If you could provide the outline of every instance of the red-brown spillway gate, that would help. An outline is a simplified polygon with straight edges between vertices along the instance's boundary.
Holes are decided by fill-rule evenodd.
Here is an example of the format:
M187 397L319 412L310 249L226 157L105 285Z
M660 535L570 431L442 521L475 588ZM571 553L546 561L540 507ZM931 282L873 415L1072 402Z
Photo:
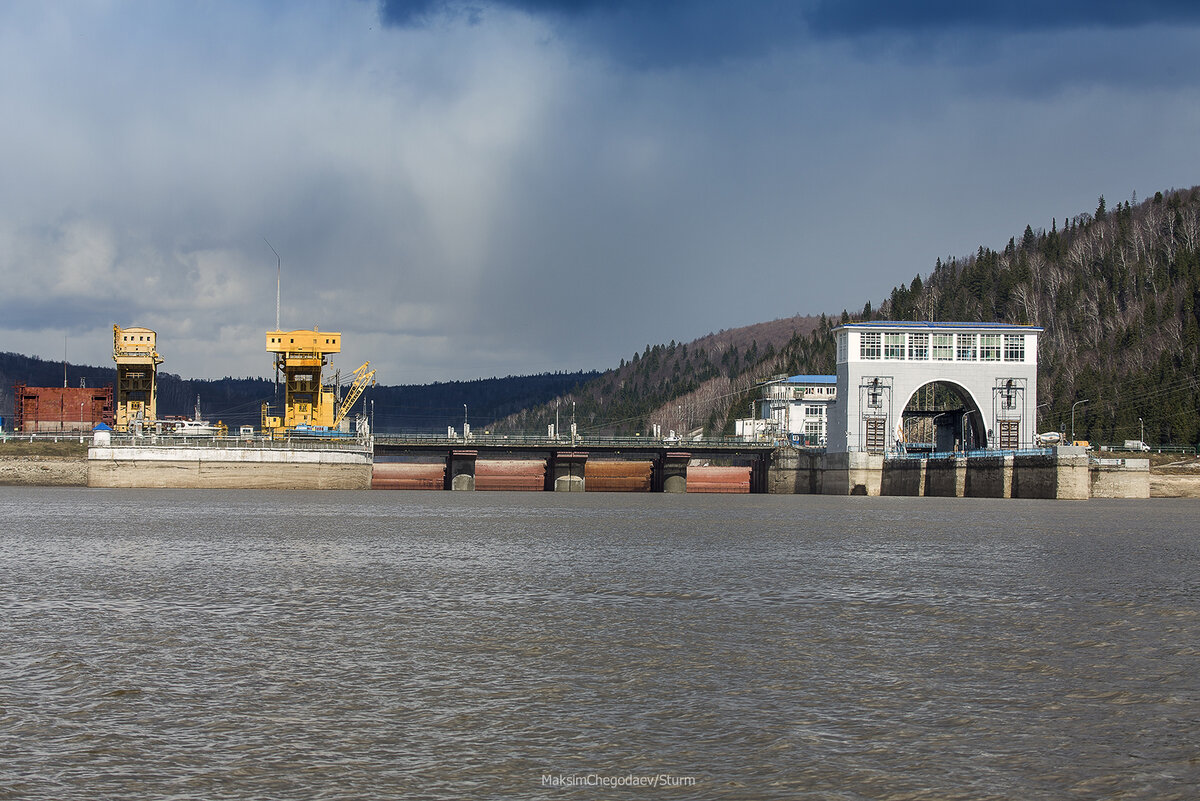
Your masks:
M372 488L419 490L471 489L478 491L543 491L749 493L765 491L767 470L773 449L771 445L730 440L708 440L692 442L657 442L626 438L620 439L557 440L490 437L467 440L386 435L376 437Z

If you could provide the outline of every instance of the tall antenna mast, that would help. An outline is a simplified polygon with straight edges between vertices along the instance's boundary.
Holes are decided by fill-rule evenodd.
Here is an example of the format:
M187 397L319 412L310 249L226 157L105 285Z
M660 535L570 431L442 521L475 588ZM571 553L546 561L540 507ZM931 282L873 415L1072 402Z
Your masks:
M269 241L264 237L264 241L277 257L277 292L276 315L276 325L275 330L280 330L280 287L281 265L281 258Z
M277 287L276 310L276 322L275 331L280 330L280 289L281 267L281 259L278 253L264 235L263 240L277 257ZM274 367L275 389L275 398L278 402L279 388L279 355L276 354Z

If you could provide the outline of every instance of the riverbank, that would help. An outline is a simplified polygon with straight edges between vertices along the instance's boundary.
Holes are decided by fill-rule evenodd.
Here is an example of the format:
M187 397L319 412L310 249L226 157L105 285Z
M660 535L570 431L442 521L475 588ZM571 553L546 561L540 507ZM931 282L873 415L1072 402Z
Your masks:
M0 485L15 486L87 486L87 456L17 455L8 455L6 446L6 453L0 456Z
M1163 461L1156 465L1152 463L1150 481L1151 497L1200 498L1200 458L1194 459Z

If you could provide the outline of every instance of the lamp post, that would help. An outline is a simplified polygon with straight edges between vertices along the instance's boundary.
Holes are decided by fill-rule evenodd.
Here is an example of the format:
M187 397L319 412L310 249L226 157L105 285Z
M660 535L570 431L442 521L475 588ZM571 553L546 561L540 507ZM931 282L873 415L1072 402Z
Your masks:
M1139 442L1141 447L1145 448L1144 435L1144 427L1143 420L1140 416L1138 419L1139 421L1140 435Z
M1072 443L1074 445L1076 432L1075 427L1075 410L1078 405L1089 403L1089 399L1083 399L1085 400L1076 401L1072 406L1071 412L1072 414L1071 435Z

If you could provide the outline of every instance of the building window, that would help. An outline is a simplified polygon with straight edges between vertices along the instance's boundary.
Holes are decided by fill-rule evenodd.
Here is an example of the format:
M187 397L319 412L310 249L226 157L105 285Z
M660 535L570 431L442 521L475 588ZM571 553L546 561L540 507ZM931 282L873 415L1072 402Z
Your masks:
M806 405L804 408L804 414L808 417L817 417L821 416L823 407L819 405Z
M957 338L958 343L957 354L958 361L973 361L977 359L976 343L977 339L975 334L958 334Z
M867 360L878 360L881 356L881 333L877 332L865 332L861 334L860 351L861 358Z
M923 361L928 359L929 338L929 334L925 333L914 333L909 335L908 350L908 358L911 360L918 360Z
M900 360L904 359L905 353L905 335L902 333L886 333L884 336L884 358L891 360Z
M1015 362L1023 362L1025 358L1024 335L1012 335L1006 334L1004 337L1004 361Z
M845 362L847 359L847 353L848 349L847 344L847 332L841 332L837 338L837 362Z
M953 360L953 335L949 334L934 334L932 337L932 354L934 360Z
M1001 351L1000 346L1001 338L999 334L985 334L980 336L980 358L984 361L999 361L1001 357Z

